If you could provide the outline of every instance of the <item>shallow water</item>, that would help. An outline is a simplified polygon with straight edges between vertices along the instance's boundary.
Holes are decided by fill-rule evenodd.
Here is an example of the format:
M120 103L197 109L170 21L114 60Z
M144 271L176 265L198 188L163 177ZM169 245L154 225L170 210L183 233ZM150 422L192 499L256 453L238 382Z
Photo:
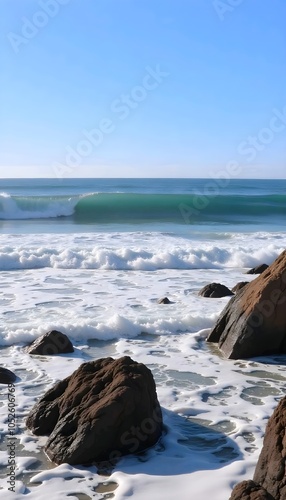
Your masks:
M73 498L72 493L78 498L107 498L110 493L117 499L125 498L126 492L132 489L134 498L141 497L141 488L145 490L147 477L148 488L157 497L167 478L173 493L164 491L166 498L172 499L176 488L179 498L187 498L185 488L195 487L199 493L197 498L207 499L211 486L198 480L197 475L204 470L211 477L220 478L219 492L212 494L215 499L227 498L234 482L245 477L251 477L261 446L266 420L279 399L284 395L285 379L282 370L286 361L282 356L278 365L272 357L269 364L253 361L228 361L218 357L202 342L208 330L198 332L163 335L140 334L135 338L122 338L107 342L95 340L87 341L84 347L79 341L74 354L50 357L30 356L20 346L2 347L1 358L4 365L13 369L18 377L16 384L17 428L17 466L18 499L25 493L30 498L47 498L52 494L54 498L66 497ZM24 420L37 398L56 381L73 372L83 361L108 356L118 357L127 354L150 367L156 381L158 397L162 406L165 425L165 434L154 448L135 456L126 457L119 461L108 477L102 477L95 468L72 467L65 465L56 467L48 461L42 451L45 439L34 436L25 429ZM7 387L1 386L1 428L4 435L7 424L6 419ZM3 439L0 446L1 467L1 486L5 488L5 470L7 457L6 444ZM98 489L103 482L119 486L113 491Z

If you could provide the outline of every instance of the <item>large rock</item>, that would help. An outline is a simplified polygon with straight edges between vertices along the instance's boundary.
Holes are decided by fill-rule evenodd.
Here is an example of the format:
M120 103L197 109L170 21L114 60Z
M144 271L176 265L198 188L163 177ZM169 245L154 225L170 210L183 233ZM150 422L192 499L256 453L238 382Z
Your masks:
M235 487L233 491L229 500L275 500L264 488L257 484L253 481L249 480L250 481L243 481L237 485Z
M143 364L139 364L127 356L119 359L105 358L83 364L70 376L59 382L44 395L31 411L26 422L28 428L37 435L49 435L45 448L45 452L54 463L84 464L106 461L111 463L123 454L135 453L156 443L162 433L162 413L157 397L155 384L151 371Z
M227 288L226 286L219 283L211 283L202 288L199 292L199 295L204 297L219 298L226 296L230 296L234 295L232 291Z
M272 495L275 500L286 499L286 468L285 464L286 450L286 397L284 397L279 403L269 420L266 429L263 445L255 471L253 479L267 490Z
M286 250L257 278L247 285L245 289L230 300L222 312L215 326L208 336L207 341L216 343L226 357L233 359L245 358L263 355L286 352L286 317L285 313L286 303Z
M236 485L229 500L286 500L286 465L285 461L286 453L286 396L279 403L268 421L265 434L263 445L256 467L254 474L253 481L244 481Z
M64 334L55 330L53 330L43 335L34 341L26 350L29 354L38 355L52 355L64 353L70 353L75 351L72 344L68 337Z
M17 378L15 374L11 371L8 369L1 367L0 368L0 383L3 384L9 384L13 383L16 379Z

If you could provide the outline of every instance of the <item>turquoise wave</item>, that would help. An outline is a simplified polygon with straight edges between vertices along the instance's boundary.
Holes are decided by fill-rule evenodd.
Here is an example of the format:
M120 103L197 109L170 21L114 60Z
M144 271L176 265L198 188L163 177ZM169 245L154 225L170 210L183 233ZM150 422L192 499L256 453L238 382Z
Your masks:
M206 220L221 218L228 220L246 216L263 217L286 215L286 196L277 195L263 196L215 196L209 197L202 195L168 195L138 194L99 194L92 196L85 197L79 201L75 207L75 219L79 221L109 222L156 221L169 221L181 223L195 223Z
M286 195L258 195L254 196L236 195L222 195L212 196L193 194L143 194L121 193L102 193L77 196L12 196L2 193L0 197L0 219L40 219L69 217L79 223L91 222L98 223L123 223L152 221L156 222L195 223L214 221L237 222L245 222L245 220L257 222L257 219L273 218L286 219Z

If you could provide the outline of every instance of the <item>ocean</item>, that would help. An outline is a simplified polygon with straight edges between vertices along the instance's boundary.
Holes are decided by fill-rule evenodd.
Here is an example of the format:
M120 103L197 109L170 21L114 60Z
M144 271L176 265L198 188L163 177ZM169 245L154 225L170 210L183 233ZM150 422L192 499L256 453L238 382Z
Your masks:
M25 497L30 500L90 499L177 500L228 500L234 485L242 480L251 478L260 452L267 420L285 391L285 355L236 361L224 359L214 347L206 344L205 339L229 298L211 299L198 296L199 290L208 283L219 282L231 288L239 281L255 279L255 275L244 275L248 269L262 263L270 264L286 247L286 180L216 179L0 179L0 269L1 275L0 308L0 341L1 365L14 371L18 377L15 385L16 492L8 492L11 500ZM137 455L122 458L111 472L103 476L95 467L56 466L49 462L42 451L45 439L34 436L25 428L25 418L37 399L57 381L71 374L82 362L107 356L119 357L124 355L144 363L152 370L164 419L164 434L156 446ZM73 354L50 357L29 356L22 348L50 329L57 329L68 335L76 348ZM7 386L0 385L0 498L7 498L8 444L8 413ZM170 304L158 304L158 299L166 296L171 300Z

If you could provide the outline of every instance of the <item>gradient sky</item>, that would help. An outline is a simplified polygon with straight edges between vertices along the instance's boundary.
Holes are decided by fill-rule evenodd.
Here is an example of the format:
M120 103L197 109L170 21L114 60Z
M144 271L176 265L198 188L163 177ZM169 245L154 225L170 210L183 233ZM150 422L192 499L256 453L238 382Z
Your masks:
M285 178L286 139L286 0L0 0L1 54L0 104L1 110L0 177L56 177L57 173L72 177L210 177L228 168L229 162L236 161L238 177L265 178Z

